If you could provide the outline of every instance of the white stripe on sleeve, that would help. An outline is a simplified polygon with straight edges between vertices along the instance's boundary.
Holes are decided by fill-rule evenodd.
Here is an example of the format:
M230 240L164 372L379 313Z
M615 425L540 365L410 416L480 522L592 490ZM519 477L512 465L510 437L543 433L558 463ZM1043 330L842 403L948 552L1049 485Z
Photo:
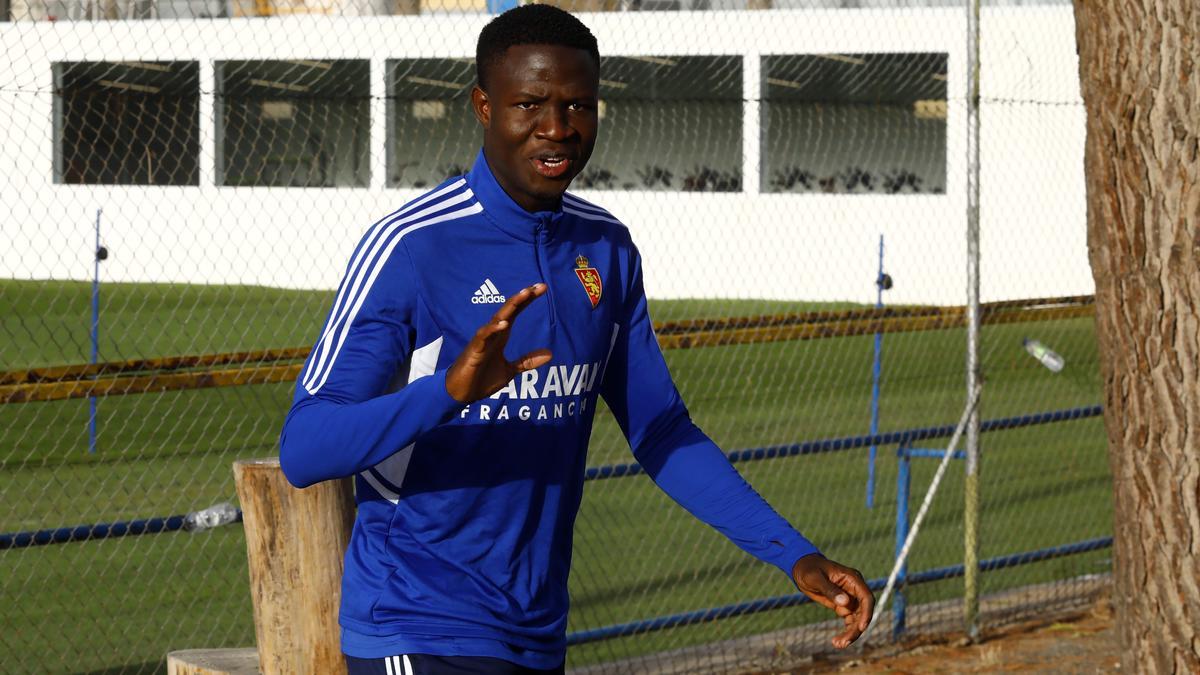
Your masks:
M590 211L602 216L612 217L612 214L603 208L589 202L569 193L564 193L563 197L564 203L570 204L583 210Z
M461 193L420 211L406 210L369 237L369 245L364 243L354 261L340 290L328 323L314 350L304 382L305 388L311 390L317 375L323 371L330 356L330 350L336 331L347 315L347 309L357 296L356 308L361 302L361 298L369 289L369 284L363 289L364 278L368 269L377 270L396 244L391 243L382 258L375 257L381 248L387 245L387 240L398 228L411 223L418 222L436 212L472 198L474 194L468 189ZM405 228L398 236L403 237L411 228Z
M597 383L602 386L607 369L620 329L620 324L613 323L613 331L610 340L610 347L607 354Z
M343 321L335 336L332 332L327 340L333 343L330 359L318 369L314 371L304 386L310 395L315 395L326 382L343 345L347 335L370 290L396 246L407 234L431 225L458 219L479 213L483 210L482 205L477 202L465 208L411 224L392 238L383 252L376 260L363 285L363 290Z
M617 220L593 212L576 209L563 205L563 212L570 213L585 219L612 223L624 227L624 224Z
M384 498L394 504L398 504L399 492L403 485L415 444L410 444L373 467L359 474ZM435 372L439 356L443 343L443 336L414 351L411 358L407 383L411 383L420 378L431 375Z

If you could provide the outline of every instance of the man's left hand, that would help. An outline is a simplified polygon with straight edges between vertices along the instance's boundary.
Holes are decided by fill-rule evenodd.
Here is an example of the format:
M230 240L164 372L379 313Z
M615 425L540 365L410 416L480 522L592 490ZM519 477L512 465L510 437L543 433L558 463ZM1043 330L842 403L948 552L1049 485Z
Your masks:
M846 648L865 632L873 615L875 600L862 575L857 571L825 558L819 554L812 554L803 557L793 566L792 575L797 587L812 600L833 611L845 621L845 629L832 639L832 644L840 650Z

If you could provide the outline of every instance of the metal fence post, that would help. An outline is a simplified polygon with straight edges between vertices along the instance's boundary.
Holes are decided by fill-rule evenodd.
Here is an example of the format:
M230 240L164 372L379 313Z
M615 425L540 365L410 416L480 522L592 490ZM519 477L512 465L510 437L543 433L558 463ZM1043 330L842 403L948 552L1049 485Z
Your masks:
M877 330L874 335L874 354L872 370L872 393L871 404L870 435L876 435L879 431L879 422L880 416L879 405L881 392L882 350L882 344L883 336L881 331ZM892 284L891 278L884 273L884 237L881 233L879 241L879 261L878 272L876 281L877 295L876 310L883 309L883 291L891 288ZM876 473L877 443L872 443L869 449L869 460L866 493L866 507L873 509Z
M895 541L895 557L899 559L908 535L909 525L909 497L911 485L910 459L908 451L909 441L904 441L897 448L898 467L897 478ZM893 640L898 639L905 630L906 618L906 600L904 590L904 583L907 571L907 562L899 569L893 603Z
M94 269L91 302L92 315L90 328L91 356L91 363L94 367L98 361L98 347L100 312L100 263L107 258L107 250L102 246L100 231L102 209L98 209L96 213L95 230ZM88 425L89 433L89 454L95 454L97 447L97 428L98 402L96 396L90 396Z
M968 120L967 145L968 180L967 191L967 251L968 255L966 388L968 397L972 396L982 379L979 356L980 326L980 180L979 147L980 61L979 56L980 0L972 0L967 7ZM978 577L979 544L978 540L979 518L979 455L980 413L977 405L969 420L966 437L964 528L964 629L972 641L978 637L979 582Z

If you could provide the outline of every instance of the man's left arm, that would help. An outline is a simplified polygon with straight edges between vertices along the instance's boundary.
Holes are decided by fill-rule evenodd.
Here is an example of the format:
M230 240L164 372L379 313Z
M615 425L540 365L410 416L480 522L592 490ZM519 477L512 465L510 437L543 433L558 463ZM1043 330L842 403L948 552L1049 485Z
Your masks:
M875 600L858 572L827 559L766 502L736 471L724 453L692 421L672 380L653 331L642 286L640 258L635 258L632 282L615 342L604 375L602 394L624 432L639 463L659 487L693 515L719 531L747 553L782 570L791 577L799 589L815 601L835 611L846 622L846 629L832 640L839 649L849 645L867 628Z

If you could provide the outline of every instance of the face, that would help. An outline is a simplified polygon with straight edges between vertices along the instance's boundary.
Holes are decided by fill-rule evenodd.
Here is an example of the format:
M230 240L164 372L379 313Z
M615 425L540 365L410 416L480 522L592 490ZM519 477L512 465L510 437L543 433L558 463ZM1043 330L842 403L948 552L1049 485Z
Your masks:
M598 65L585 50L549 45L521 45L509 48L488 73L487 92L476 86L472 92L472 103L476 116L484 129L484 151L491 169L501 186L518 205L531 212L554 209L573 178L582 171L593 150L598 128Z

